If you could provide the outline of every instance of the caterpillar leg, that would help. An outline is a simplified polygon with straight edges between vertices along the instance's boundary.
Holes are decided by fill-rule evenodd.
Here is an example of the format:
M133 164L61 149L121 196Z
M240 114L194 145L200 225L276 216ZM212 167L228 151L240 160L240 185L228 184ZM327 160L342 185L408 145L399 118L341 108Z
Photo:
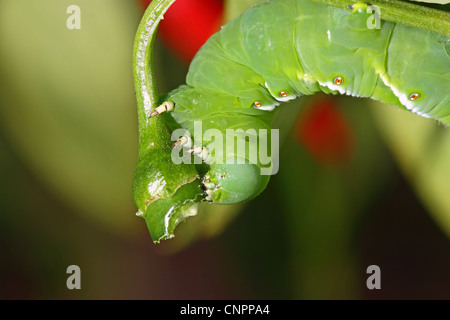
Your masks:
M192 146L192 138L191 140L190 136L183 136L175 142L173 146L173 148L175 148L179 146L190 149Z
M364 11L365 12L370 5L366 3L362 2L359 2L349 5L349 9L352 10L353 13L362 12Z
M164 112L168 112L172 111L174 107L174 103L171 101L166 101L161 105L154 109L154 110L150 115L150 117L153 117L160 114Z
M199 157L204 161L208 158L209 153L207 149L204 147L195 147L189 150L188 151L188 152L198 156Z

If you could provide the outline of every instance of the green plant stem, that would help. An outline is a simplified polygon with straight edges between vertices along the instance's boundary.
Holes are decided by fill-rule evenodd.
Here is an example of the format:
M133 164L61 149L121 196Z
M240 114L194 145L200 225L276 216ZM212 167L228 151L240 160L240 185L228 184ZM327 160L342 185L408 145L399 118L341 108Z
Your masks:
M158 106L159 98L153 68L153 46L158 25L164 14L175 0L153 0L146 11L137 30L134 45L133 66L139 123L139 157L133 181L133 194L138 211L138 215L146 219L151 236L155 242L172 237L175 227L186 218L197 213L197 204L203 198L203 192L200 186L201 182L194 164L176 165L171 158L172 145L171 134L163 118L158 116L150 117L151 112Z
M134 44L133 63L133 67L136 95L138 107L139 127L139 136L140 146L146 146L151 143L158 143L158 137L164 136L163 132L165 127L163 120L159 117L149 118L150 114L153 109L158 106L159 95L157 90L153 67L153 46L156 34L157 28L165 13L176 0L153 0L146 10L137 30Z
M381 13L381 19L393 22L407 25L431 31L450 37L450 13L443 11L418 5L396 0L370 0L369 4L379 6ZM328 5L340 8L350 10L350 5L365 1L345 0L311 0L311 1Z

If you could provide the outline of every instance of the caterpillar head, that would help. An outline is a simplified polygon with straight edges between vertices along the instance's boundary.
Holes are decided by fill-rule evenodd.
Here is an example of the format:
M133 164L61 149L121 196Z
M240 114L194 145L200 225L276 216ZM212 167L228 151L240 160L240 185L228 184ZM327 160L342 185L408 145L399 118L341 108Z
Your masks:
M203 184L206 195L206 200L212 202L222 204L230 204L248 201L260 194L266 187L270 176L261 174L261 170L257 165L248 163L244 164L235 163L233 164L219 164L211 166L210 170L203 178Z

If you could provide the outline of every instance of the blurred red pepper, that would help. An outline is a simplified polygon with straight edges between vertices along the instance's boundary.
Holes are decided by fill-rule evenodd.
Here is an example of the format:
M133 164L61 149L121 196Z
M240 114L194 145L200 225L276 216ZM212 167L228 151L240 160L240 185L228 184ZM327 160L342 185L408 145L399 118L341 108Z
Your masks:
M304 113L300 115L297 121L295 130L296 138L307 150L316 161L323 165L342 166L350 162L354 145L353 131L348 121L340 111L336 104L336 100L332 97L317 97L311 104Z
M223 4L222 0L177 0L169 9L159 27L158 33L163 42L183 61L188 65L196 53L209 37L220 29L223 18ZM146 8L152 0L141 0L142 5Z

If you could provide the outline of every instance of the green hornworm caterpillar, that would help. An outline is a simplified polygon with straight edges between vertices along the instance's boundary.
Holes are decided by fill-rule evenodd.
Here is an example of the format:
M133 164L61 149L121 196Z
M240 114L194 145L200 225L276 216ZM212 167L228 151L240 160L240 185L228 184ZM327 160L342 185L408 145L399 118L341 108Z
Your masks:
M257 144L255 151L260 149L261 132L268 133L263 141L271 141L269 124L275 109L280 103L318 92L372 98L450 125L450 30L444 28L443 34L385 20L374 27L368 23L373 17L372 7L365 3L357 3L341 8L306 0L270 0L257 5L226 25L206 42L192 61L185 84L164 96L157 107L149 91L155 92L153 84L148 84L149 43L155 29L149 28L158 24L158 14L164 13L164 6L158 8L156 3L170 4L174 1L155 1L153 16L147 13L138 32L135 49L135 73L139 107L140 131L140 154L133 187L139 214L144 216L154 240L170 238L176 225L187 216L195 214L195 204L201 201L227 204L250 200L265 189L270 176L261 174L267 163L235 148L222 153L217 146L218 132L227 138L229 128L242 129L241 133L233 136L247 147L251 147L252 142ZM169 140L167 133L163 133L164 124L168 124L171 130L183 129L186 133L174 144L177 149L183 147L205 162L197 165L187 163L180 165L170 164L167 141L154 151L151 147L160 140ZM403 12L404 16L411 16L417 6L409 5ZM204 137L207 130L215 130L215 139ZM194 134L196 121L201 121L200 135ZM384 5L380 10L389 10L385 1L372 1ZM445 21L450 20L448 14L440 13ZM166 153L163 163L160 153Z

